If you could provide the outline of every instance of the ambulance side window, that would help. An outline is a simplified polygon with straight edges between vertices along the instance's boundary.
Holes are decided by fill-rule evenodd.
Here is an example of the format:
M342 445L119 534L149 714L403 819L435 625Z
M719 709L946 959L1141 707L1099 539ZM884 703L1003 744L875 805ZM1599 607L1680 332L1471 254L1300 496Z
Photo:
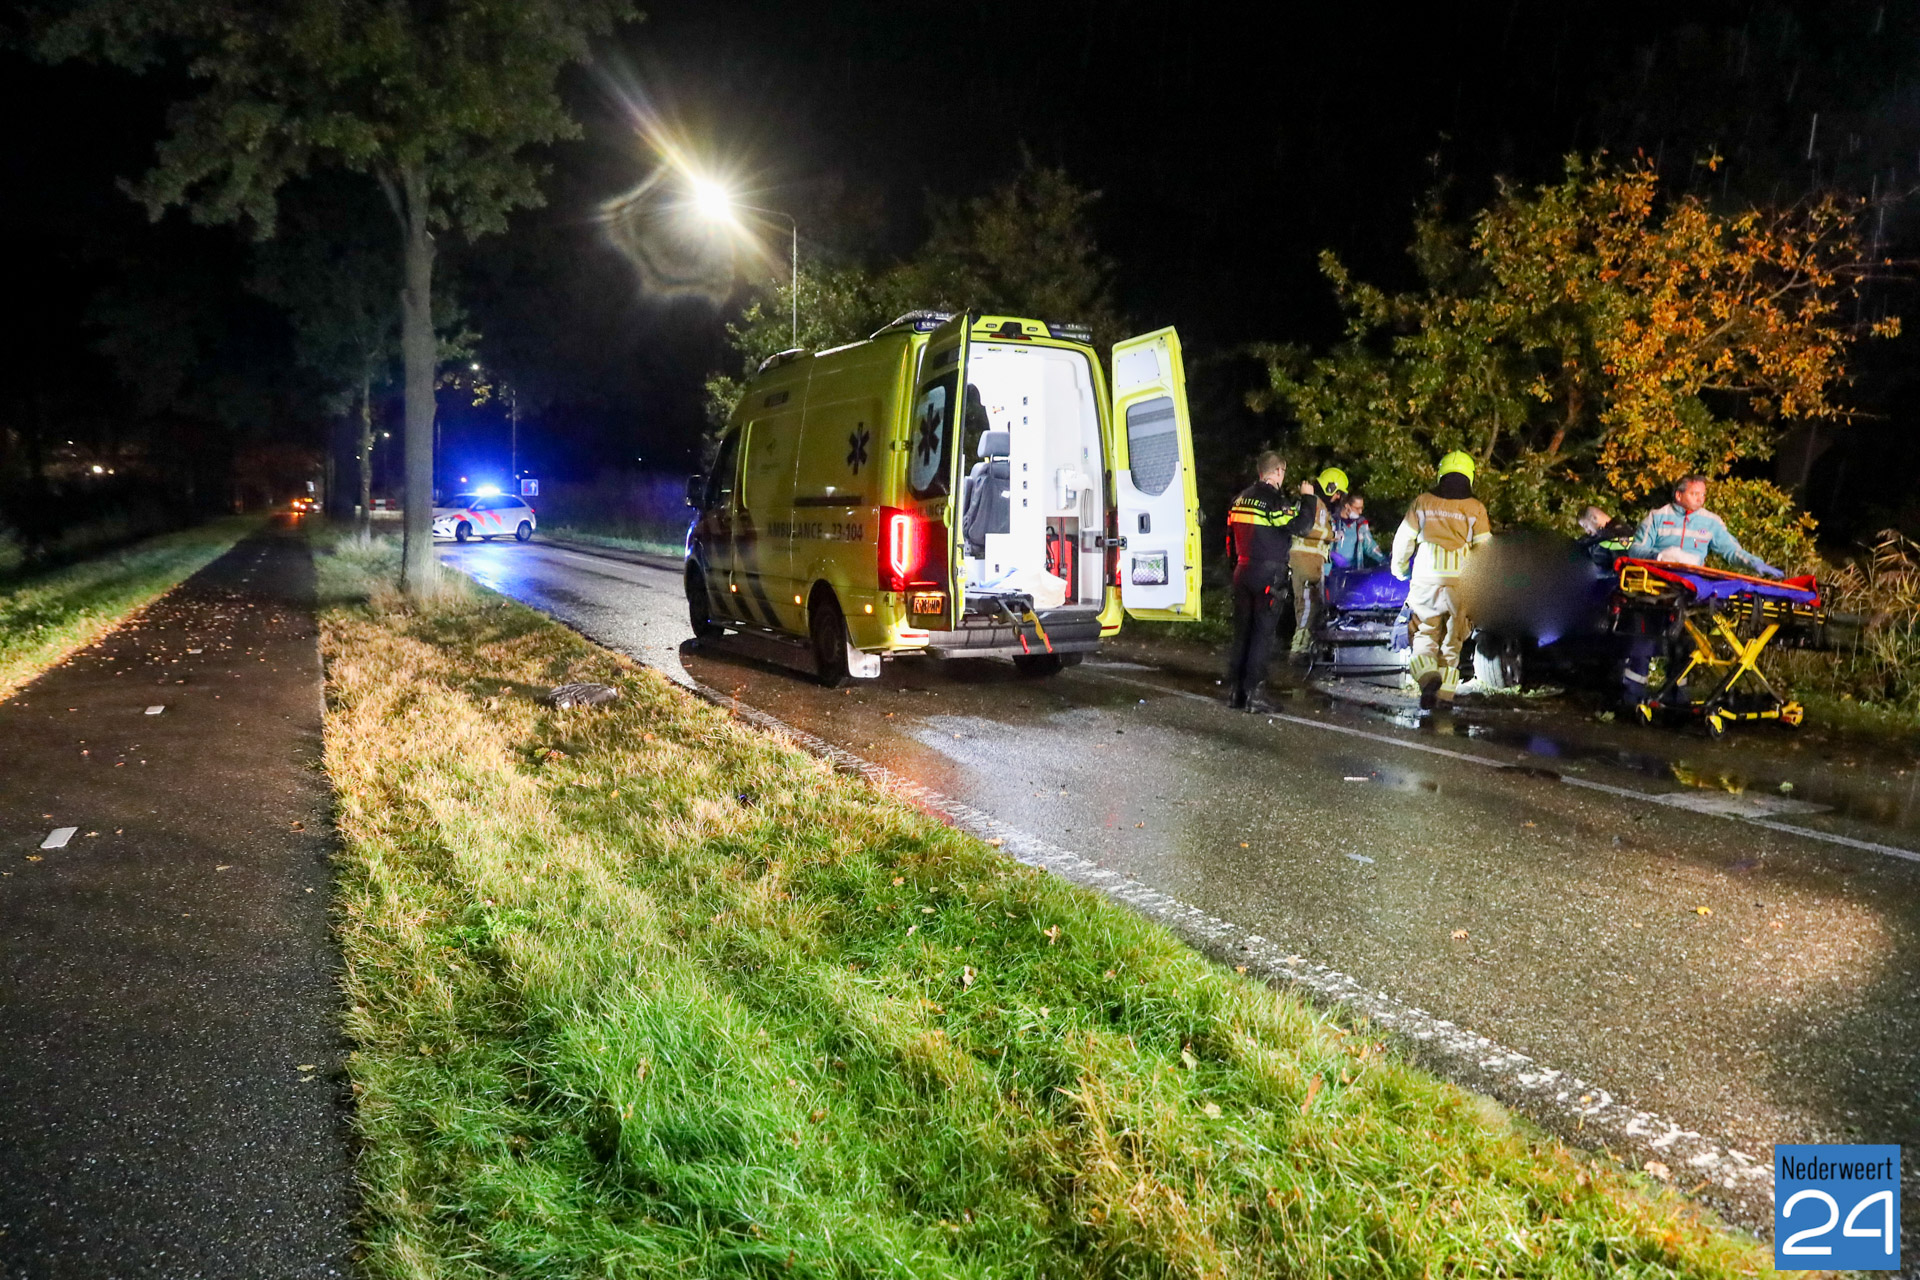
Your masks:
M916 407L910 437L908 475L909 487L914 497L924 499L947 494L956 414L957 370L922 386Z
M1158 496L1166 491L1179 465L1179 446L1175 405L1170 397L1158 396L1127 406L1126 423L1131 478L1135 489L1148 496Z
M733 494L740 432L736 431L725 438L716 457L708 482L702 510L709 510L728 504Z

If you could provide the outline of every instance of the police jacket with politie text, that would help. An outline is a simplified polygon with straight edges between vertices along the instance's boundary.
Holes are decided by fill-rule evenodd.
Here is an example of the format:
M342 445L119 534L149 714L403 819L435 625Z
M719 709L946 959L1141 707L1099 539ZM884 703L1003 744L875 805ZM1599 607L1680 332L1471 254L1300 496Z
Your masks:
M1294 537L1311 529L1319 503L1297 494L1290 495L1265 482L1257 482L1236 497L1229 510L1227 524L1227 549L1230 562L1235 569L1256 564L1285 566Z

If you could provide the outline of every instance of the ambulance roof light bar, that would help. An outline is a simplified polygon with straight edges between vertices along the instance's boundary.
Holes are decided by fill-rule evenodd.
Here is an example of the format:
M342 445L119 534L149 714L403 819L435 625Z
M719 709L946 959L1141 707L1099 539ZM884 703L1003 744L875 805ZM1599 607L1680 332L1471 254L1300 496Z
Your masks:
M916 333L928 333L953 319L953 313L926 309L920 309L904 313L872 334L871 338L877 338L885 333L902 330L910 330Z
M794 347L776 353L765 358L757 368L756 373L762 373L798 358L806 353L804 348Z

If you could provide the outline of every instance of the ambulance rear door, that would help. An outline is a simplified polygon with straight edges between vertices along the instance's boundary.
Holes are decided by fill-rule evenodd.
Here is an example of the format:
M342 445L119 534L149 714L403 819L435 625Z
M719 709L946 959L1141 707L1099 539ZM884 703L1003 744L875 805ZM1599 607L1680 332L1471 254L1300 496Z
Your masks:
M1113 349L1112 460L1117 510L1118 574L1122 602L1129 616L1145 620L1197 620L1200 615L1200 535L1194 459L1181 350L1176 331L1171 327L1117 343Z
M960 447L966 391L965 371L968 351L967 316L963 314L933 330L923 353L907 426L903 507L882 509L879 547L882 590L898 590L905 596L908 626L932 630L956 630L964 609L964 587L960 557Z

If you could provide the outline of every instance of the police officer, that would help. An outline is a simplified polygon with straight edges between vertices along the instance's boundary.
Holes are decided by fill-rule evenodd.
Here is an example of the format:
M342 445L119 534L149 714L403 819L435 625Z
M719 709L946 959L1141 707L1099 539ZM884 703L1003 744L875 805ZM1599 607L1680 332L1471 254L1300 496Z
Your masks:
M1590 505L1584 509L1577 522L1583 533L1576 541L1577 548L1599 570L1611 574L1618 558L1626 553L1634 540L1635 530L1631 524L1610 516L1601 508Z
M1392 573L1410 584L1408 604L1412 617L1412 658L1408 672L1420 689L1420 709L1431 712L1439 699L1451 703L1457 683L1460 653L1471 624L1456 606L1455 589L1469 553L1492 538L1491 520L1483 504L1471 494L1476 465L1470 455L1455 450L1441 458L1435 486L1414 499L1395 535L1392 556Z
M1312 527L1315 507L1312 484L1303 481L1298 498L1283 493L1287 464L1279 454L1268 451L1256 459L1258 481L1235 498L1227 516L1227 552L1232 571L1234 633L1228 664L1229 707L1255 711L1254 694L1264 679L1286 586L1292 538Z
M1303 661L1311 651L1313 629L1319 621L1323 603L1325 569L1336 533L1333 511L1344 499L1350 484L1346 472L1336 467L1327 467L1317 477L1320 496L1313 496L1313 486L1304 484L1300 487L1313 516L1310 527L1295 539L1288 555L1294 611L1294 628L1290 648L1295 661Z

